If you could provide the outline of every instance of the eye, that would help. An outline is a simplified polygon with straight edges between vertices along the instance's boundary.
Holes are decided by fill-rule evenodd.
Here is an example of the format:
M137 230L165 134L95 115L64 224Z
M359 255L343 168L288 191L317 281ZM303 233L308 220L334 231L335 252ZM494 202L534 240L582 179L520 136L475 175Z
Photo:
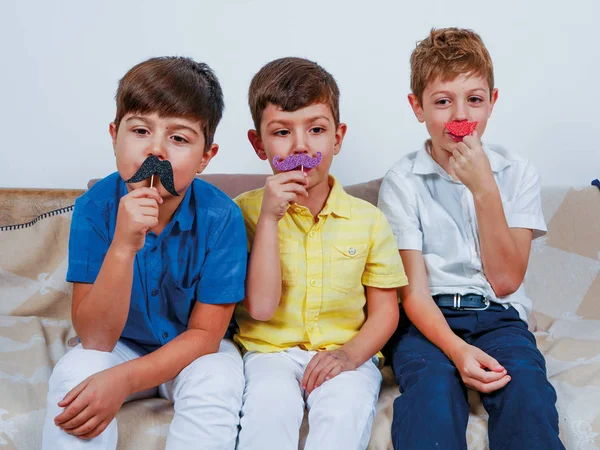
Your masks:
M274 132L275 135L280 136L285 136L289 135L289 130L285 130L285 129L283 130L279 130Z
M310 132L311 131L314 134L319 134L324 132L325 130L325 128L318 126L311 128Z
M185 138L183 136L175 135L171 137L173 138L172 139L178 143L189 143L189 141Z
M150 132L146 129L142 128L137 128L132 131L135 133L141 135L148 135L149 133Z
M443 99L445 98L435 101L435 103L436 105L445 106L449 104L451 102L447 99Z
M483 99L480 97L474 96L470 96L472 97L469 97L468 101L474 103L479 103L483 102Z

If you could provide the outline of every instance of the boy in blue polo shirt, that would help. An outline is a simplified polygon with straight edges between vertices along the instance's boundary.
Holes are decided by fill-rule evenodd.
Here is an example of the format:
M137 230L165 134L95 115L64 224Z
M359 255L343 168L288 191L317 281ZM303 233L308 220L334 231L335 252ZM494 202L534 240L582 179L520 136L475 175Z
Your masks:
M234 344L225 336L236 302L243 300L247 253L245 229L239 208L222 192L194 176L203 171L219 148L212 140L223 109L223 95L217 78L208 66L183 57L153 58L132 68L118 84L116 121L109 125L118 171L100 181L76 201L70 234L68 280L73 283L72 321L82 343L59 360L50 379L43 442L43 449L116 449L117 440L116 414L125 400L158 394L174 402L175 413L167 439L166 449L233 449L236 441L244 383L242 358Z

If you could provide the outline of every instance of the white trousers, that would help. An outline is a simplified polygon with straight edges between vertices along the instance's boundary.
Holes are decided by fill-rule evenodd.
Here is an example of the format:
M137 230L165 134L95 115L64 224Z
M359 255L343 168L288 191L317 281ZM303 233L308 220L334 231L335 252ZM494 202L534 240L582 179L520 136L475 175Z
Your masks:
M298 450L299 432L303 419L305 406L308 410L309 431L304 450L348 450L367 449L382 379L381 374L374 361L370 360L355 370L344 372L325 382L307 397L301 383L306 367L316 352L303 350L296 347L285 351L273 353L248 352L244 357L246 386L244 392L238 450Z
M223 339L217 353L202 356L183 369L174 379L153 389L135 394L125 401L159 396L173 401L175 413L169 429L166 446L167 450L197 449L234 450L236 443L244 385L243 362L237 347L229 340ZM140 350L119 340L112 353L85 349L79 345L67 353L57 364L50 379L47 400L47 411L43 434L42 450L85 449L116 449L118 436L116 419L112 421L102 434L93 439L85 441L68 434L54 424L54 418L64 410L56 404L73 388L91 375L139 357L144 353Z

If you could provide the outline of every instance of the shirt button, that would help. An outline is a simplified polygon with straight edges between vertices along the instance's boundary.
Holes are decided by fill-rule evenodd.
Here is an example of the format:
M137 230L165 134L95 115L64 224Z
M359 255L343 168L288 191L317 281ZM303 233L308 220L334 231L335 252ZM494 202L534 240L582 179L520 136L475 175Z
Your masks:
M157 249L157 247L155 246L151 248L150 252L155 252Z
M314 279L310 281L310 284L312 287L316 287L318 283L317 284L317 280Z
M316 332L315 331L315 327L314 326L310 326L309 328L309 332L312 333Z
M151 293L152 296L157 296L159 292L158 289L154 289Z
M164 332L163 331L162 336L164 339L168 338L169 334L168 336L168 332Z
M297 207L295 207L294 210L294 212L299 213L301 212L301 208Z
M309 234L310 237L313 238L316 236L316 232L315 231L311 231Z

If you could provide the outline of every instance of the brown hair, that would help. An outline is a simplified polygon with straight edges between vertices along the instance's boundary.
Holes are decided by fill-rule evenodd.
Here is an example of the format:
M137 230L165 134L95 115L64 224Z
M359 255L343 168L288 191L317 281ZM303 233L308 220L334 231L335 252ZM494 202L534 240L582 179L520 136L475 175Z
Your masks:
M200 122L202 127L205 139L205 150L209 149L213 141L215 132L222 115L224 107L223 94L218 79L209 66L185 57L156 57L138 64L128 71L119 83L116 95L117 111L115 121L117 129L123 117L129 113L149 114L156 113L163 117L180 117Z
M315 62L306 59L294 57L288 57L272 61L262 67L252 80L249 89L249 104L255 128L260 134L260 128L262 113L270 102L286 111L292 112L317 102L327 104L331 109L336 127L339 123L339 90L336 82L332 75Z
M491 96L494 86L494 77L492 60L480 36L471 30L456 28L449 28L437 29L433 28L427 38L418 43L410 58L411 68L411 90L421 104L422 94L428 84L438 78L442 81L450 81L462 74L478 75L486 79L489 85Z

